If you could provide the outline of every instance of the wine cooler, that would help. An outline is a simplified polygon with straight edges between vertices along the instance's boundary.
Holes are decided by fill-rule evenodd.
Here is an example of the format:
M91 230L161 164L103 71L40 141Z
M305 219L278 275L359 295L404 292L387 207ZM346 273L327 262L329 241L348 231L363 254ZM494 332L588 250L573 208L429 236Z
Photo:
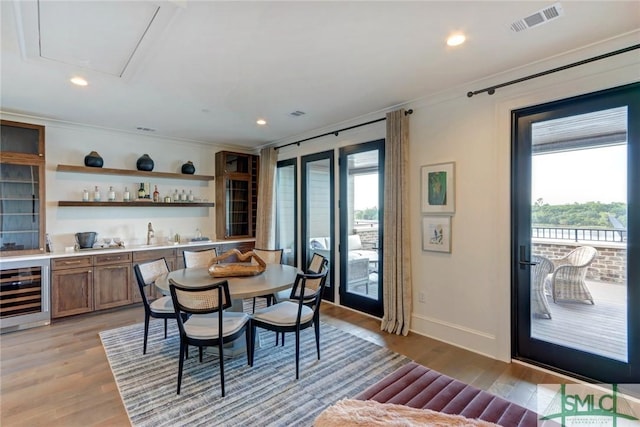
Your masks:
M0 332L4 333L26 328L50 324L50 297L49 276L50 262L47 258L43 259L11 261L0 260Z

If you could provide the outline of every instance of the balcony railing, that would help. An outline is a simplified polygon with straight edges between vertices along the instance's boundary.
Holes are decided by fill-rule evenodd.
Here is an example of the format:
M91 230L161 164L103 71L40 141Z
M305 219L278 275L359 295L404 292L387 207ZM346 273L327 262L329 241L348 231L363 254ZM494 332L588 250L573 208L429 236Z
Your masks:
M603 229L581 228L546 227L532 227L532 238L555 239L560 240L583 241L614 242L624 243L627 239L627 230L615 229Z

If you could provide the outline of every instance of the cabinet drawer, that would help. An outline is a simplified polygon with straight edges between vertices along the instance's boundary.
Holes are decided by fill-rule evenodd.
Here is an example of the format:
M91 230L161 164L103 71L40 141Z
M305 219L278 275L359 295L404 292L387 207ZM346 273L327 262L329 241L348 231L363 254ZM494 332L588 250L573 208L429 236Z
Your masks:
M104 265L118 263L127 263L131 262L132 256L131 252L123 252L121 253L115 253L95 255L94 258L94 265Z
M77 268L90 267L94 264L91 256L80 256L78 257L74 257L54 259L51 260L51 266L52 270L59 270L73 268Z
M161 258L176 258L176 249L157 249L155 250L149 250L133 252L133 262L138 262L142 261L153 260Z

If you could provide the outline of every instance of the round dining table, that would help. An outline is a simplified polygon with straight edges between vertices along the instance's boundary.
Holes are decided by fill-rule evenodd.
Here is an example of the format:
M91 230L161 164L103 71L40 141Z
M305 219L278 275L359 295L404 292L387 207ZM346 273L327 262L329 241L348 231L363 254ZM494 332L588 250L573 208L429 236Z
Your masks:
M187 287L200 287L226 280L228 281L230 294L233 300L232 311L242 311L242 299L270 295L292 287L299 271L296 267L282 264L267 264L266 269L263 273L251 276L213 277L209 274L207 267L185 268L172 271L157 278L154 285L164 294L169 294L169 278L178 284Z

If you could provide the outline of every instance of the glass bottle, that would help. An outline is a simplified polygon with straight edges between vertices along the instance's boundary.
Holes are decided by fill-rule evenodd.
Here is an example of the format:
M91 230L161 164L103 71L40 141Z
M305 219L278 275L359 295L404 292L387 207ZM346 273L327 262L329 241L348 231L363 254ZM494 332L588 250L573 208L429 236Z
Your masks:
M153 202L158 203L160 201L159 198L159 192L156 184L154 189L153 196Z
M192 191L193 190L190 190L188 196L188 200L189 202L193 202L194 201L194 197Z
M127 202L130 201L130 192L129 192L127 187L126 186L123 195L123 201Z
M138 198L140 199L144 199L146 194L145 191L144 187L144 183L140 183L140 186L138 190Z
M108 200L111 201L115 201L116 196L112 186L110 186L108 194Z
M82 201L89 201L89 194L88 190L84 189L83 190L82 197Z
M183 201L187 201L187 196L184 189L183 189L181 194L180 196L180 200Z
M179 194L177 189L176 189L173 195L173 202L179 202L180 198Z
M96 202L101 200L101 195L98 186L95 186L94 193L93 197Z

